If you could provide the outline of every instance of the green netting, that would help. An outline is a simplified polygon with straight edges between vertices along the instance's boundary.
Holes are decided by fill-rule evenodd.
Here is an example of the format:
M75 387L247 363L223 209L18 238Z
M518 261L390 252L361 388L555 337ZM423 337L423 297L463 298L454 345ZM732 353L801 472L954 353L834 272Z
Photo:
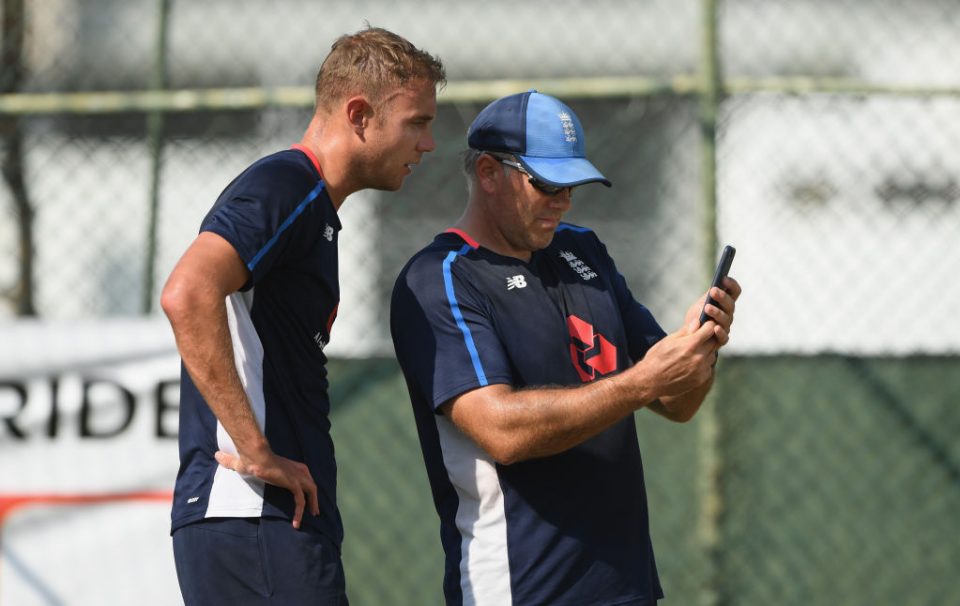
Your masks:
M818 357L725 357L719 367L719 381L708 405L715 408L719 424L720 546L715 552L706 551L698 533L702 494L697 484L703 454L698 446L701 417L681 426L643 411L637 417L651 510L652 533L668 604L698 604L714 589L720 604L746 606L830 604L853 605L942 605L960 602L955 572L960 564L960 459L960 419L955 402L960 390L960 362L951 358L863 358L826 356ZM330 367L334 385L334 428L340 471L340 500L347 532L344 554L351 600L358 604L424 605L441 603L442 558L437 519L430 497L405 386L393 359L336 362Z

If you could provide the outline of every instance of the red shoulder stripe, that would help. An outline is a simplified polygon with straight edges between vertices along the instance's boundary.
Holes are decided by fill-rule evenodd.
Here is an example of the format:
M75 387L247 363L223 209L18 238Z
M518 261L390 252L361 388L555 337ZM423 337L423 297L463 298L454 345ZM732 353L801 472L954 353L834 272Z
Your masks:
M457 228L448 228L444 233L452 233L458 235L462 239L470 246L475 249L479 248L479 243L463 231Z

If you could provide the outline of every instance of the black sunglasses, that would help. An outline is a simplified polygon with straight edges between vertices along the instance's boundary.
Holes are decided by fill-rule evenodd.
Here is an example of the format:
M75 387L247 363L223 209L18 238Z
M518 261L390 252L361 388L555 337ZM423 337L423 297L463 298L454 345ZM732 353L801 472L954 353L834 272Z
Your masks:
M521 164L495 156L492 156L500 162L517 170L528 177L528 181L534 188L543 193L550 196L554 196L566 189L573 189L569 186L557 186L546 183L532 176Z

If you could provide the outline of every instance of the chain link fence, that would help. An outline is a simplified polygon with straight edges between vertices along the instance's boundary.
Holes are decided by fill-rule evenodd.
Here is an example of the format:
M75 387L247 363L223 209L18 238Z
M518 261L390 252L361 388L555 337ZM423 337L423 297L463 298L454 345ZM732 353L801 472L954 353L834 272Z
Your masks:
M607 244L634 294L671 330L705 287L719 243L739 248L732 273L746 288L709 405L691 424L678 426L638 413L657 556L669 604L765 605L836 604L960 604L955 572L960 566L960 412L960 328L950 320L960 269L960 52L960 5L952 0L572 0L466 3L363 0L347 4L306 0L177 2L166 0L2 0L2 70L0 74L0 335L25 315L55 322L138 316L157 319L157 292L220 190L251 161L298 141L311 113L314 73L334 38L370 23L394 30L445 60L450 83L441 95L435 130L437 147L397 193L359 192L342 207L342 306L330 348L334 431L338 454L349 592L353 604L438 604L443 554L403 381L392 358L386 319L393 280L408 257L458 218L466 195L458 164L467 126L489 99L533 87L561 97L577 112L586 129L588 156L615 184L578 189L568 220L592 227ZM0 460L22 446L0 427ZM32 529L23 523L3 536L29 542Z

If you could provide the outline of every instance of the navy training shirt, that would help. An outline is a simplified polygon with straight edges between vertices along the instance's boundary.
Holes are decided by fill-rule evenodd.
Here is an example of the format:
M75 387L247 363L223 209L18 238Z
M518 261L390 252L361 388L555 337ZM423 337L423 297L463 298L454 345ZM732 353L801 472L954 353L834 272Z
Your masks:
M398 278L392 297L391 328L398 359L407 382L434 501L441 523L441 541L446 555L444 589L447 604L581 605L588 604L647 605L662 597L650 538L641 456L632 415L576 447L555 455L507 465L498 464L436 409L451 399L475 388L498 383L520 387L580 385L627 368L665 334L647 309L636 302L600 240L588 229L562 223L548 248L534 252L529 262L501 255L477 245L468 235L454 229L442 234L411 259Z
M330 433L325 349L339 303L337 236L342 226L327 192L316 157L299 145L258 160L228 185L202 222L201 230L218 234L233 246L251 273L242 290L227 297L226 304L236 366L257 421L275 454L306 464L318 488L319 517L305 511L302 525L324 533L339 545L344 534L336 502L336 466ZM182 373L179 434L180 460L172 511L172 530L203 518L277 516L291 519L295 504L290 491L219 466L213 456L218 449L236 453L235 447L184 369Z

